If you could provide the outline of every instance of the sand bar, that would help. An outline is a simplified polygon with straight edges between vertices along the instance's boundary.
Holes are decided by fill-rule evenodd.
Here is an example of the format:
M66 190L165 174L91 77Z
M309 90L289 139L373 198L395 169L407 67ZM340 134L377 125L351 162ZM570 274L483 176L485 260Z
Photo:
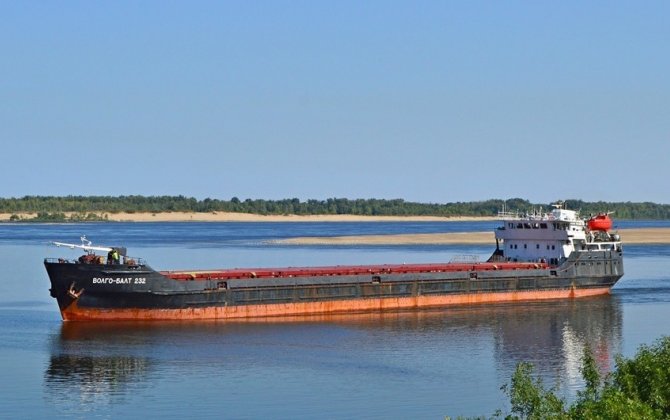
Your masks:
M495 245L494 232L460 232L455 233L413 234L387 235L344 236L332 237L301 237L275 241L277 243L299 245L388 245L431 244L435 245L452 244L488 244ZM670 244L670 228L633 228L629 229L622 229L618 231L624 244Z

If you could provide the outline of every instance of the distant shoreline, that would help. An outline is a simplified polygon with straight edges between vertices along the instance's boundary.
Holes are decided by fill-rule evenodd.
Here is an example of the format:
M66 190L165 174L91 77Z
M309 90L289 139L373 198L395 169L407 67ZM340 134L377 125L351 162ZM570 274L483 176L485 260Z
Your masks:
M468 217L464 216L448 217L426 216L374 216L352 215L265 215L245 213L219 212L202 213L194 212L137 212L133 213L123 212L114 213L110 212L84 212L84 214L93 214L104 221L119 222L394 222L469 221L487 221L498 220L494 217ZM15 214L25 221L35 217L38 213L0 213L0 222L9 222L11 216ZM64 212L66 217L81 215L83 213L69 212Z
M373 216L351 215L264 215L244 213L218 212L205 213L189 212L142 212L130 213L92 212L99 218L111 222L294 222L298 223L303 222L444 222L497 221L496 217L470 217L466 216L448 217L424 216ZM493 232L452 232L446 233L383 235L363 235L328 237L300 237L273 241L271 243L291 245L392 245L425 244L429 245L454 244L495 244ZM630 228L618 230L624 244L670 244L670 228ZM34 218L37 213L0 213L0 222L10 222L10 217L15 214L24 219ZM66 212L64 216L80 215L83 213Z

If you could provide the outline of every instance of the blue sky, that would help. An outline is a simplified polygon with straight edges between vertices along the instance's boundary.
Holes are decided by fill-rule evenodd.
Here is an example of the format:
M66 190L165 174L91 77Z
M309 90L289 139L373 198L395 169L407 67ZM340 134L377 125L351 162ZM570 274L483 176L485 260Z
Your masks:
M538 203L574 197L590 201L651 201L670 204L668 165L670 161L670 2L331 1L250 1L228 2L183 1L43 2L0 2L2 63L0 73L1 196L48 195L183 195L201 198L399 198L427 203L522 197Z

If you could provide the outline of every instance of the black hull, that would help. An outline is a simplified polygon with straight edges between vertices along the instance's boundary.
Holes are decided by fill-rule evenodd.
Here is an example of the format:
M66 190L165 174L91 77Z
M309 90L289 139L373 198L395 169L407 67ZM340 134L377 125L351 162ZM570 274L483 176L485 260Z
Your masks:
M478 270L476 263L467 271L413 273L409 274L312 276L245 279L174 280L146 265L101 265L70 262L44 261L51 283L51 295L56 298L64 320L115 319L192 319L256 317L406 308L501 301L589 296L605 293L623 276L622 251L589 251L576 253L556 267L519 270Z

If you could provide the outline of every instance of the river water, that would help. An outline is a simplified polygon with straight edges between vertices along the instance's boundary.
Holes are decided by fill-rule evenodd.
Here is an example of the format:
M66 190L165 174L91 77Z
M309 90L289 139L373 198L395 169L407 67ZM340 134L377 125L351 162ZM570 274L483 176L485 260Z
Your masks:
M261 322L68 323L62 323L55 301L48 294L49 282L41 260L46 257L77 257L77 251L49 246L48 241L78 242L83 233L97 244L127 246L130 255L145 258L157 269L215 268L255 266L293 266L417 262L443 262L466 254L486 259L494 246L292 246L272 244L272 240L300 236L332 236L356 234L415 233L491 230L496 222L372 223L101 223L79 224L0 224L0 393L0 418L58 417L63 418L203 417L208 418L442 418L446 415L491 415L497 408L508 409L507 397L498 388L509 381L517 362L531 361L548 386L557 386L559 393L569 400L582 385L578 367L584 345L591 346L603 373L613 368L614 355L632 356L640 344L649 344L662 335L670 335L670 246L625 246L625 275L608 296L575 300L452 307L446 309L350 315L302 317ZM670 226L669 222L625 222L620 227Z

